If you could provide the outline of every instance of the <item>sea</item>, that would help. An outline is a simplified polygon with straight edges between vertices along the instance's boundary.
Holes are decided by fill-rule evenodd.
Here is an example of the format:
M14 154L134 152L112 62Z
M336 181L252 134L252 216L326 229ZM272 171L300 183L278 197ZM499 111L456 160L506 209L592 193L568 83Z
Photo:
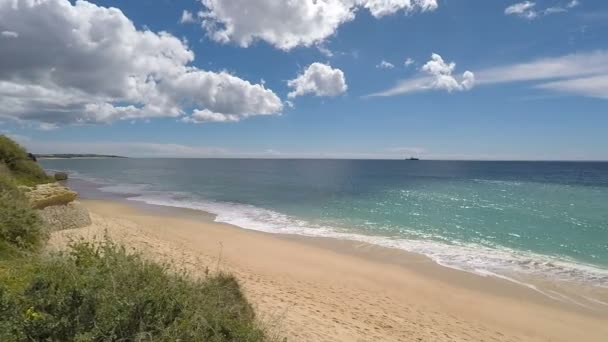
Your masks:
M491 275L519 282L522 274L552 281L574 282L600 288L608 288L608 162L545 162L475 161L229 159L161 159L111 158L107 159L47 159L39 161L46 169L67 171L75 182L86 182L79 190L84 197L93 196L94 192L155 205L195 209L214 214L216 221L263 232L354 240L424 254L441 265L486 276Z

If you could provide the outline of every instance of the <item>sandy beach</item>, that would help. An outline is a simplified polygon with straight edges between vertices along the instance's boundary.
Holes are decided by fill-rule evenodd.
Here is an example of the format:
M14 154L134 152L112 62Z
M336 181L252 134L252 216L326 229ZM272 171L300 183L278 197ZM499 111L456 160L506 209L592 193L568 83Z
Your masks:
M71 238L100 239L107 234L110 238L155 260L171 263L174 268L187 270L194 276L204 276L205 272L227 271L236 275L256 309L259 317L271 330L291 341L605 341L608 337L608 307L584 307L553 300L535 291L500 279L479 276L439 266L426 257L401 251L353 242L267 234L213 222L212 216L196 211L168 208L138 207L118 201L82 201L91 212L93 226L53 233L50 244L52 249L62 248Z

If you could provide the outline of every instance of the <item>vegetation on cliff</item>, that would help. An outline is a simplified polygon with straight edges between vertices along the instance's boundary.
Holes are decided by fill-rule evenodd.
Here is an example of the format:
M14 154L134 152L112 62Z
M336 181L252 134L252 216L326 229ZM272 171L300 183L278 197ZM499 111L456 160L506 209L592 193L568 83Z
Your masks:
M0 135L0 342L41 341L265 341L267 337L256 321L253 309L242 293L238 283L234 277L222 274L196 279L159 264L148 261L135 253L128 253L125 248L108 241L95 244L84 241L74 242L66 252L50 254L41 249L48 234L35 208L35 203L49 203L48 197L37 202L27 198L22 191L29 189L20 185L32 186L52 181L33 160L27 158L27 152L7 137Z
M14 178L19 185L26 185L30 186L38 184L53 182L53 179L47 175L44 171L32 158L25 149L8 137L4 135L0 135L0 174Z
M19 189L10 175L0 175L0 258L3 256L13 256L23 252L32 251L41 246L46 239L47 234L37 213L31 206L27 199Z

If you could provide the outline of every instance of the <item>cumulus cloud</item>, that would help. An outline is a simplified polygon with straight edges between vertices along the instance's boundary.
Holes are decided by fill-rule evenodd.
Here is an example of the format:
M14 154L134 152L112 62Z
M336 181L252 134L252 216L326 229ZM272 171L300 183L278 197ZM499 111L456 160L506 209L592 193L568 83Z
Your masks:
M395 67L394 64L391 63L384 60L382 60L377 66L376 64L376 68L383 69L393 69Z
M330 97L337 96L346 92L347 88L344 74L341 70L322 63L313 63L301 74L296 78L288 81L288 86L293 89L288 95L289 99L308 94L312 94L316 96L328 96Z
M430 60L425 63L421 69L422 74L416 77L399 82L396 86L380 92L368 95L365 97L391 96L415 92L434 90L444 90L449 92L458 91L466 91L472 89L476 83L476 78L474 73L467 70L459 77L454 75L456 64L453 62L447 63L439 54L433 53Z
M467 79L474 80L474 86L485 86L509 83L531 83L534 88L567 94L604 99L608 99L608 50L598 50L589 52L583 52L555 57L548 57L520 63L496 66L475 71L474 76L468 78L463 75L463 80L459 83L464 87L469 87ZM429 76L423 76L404 80L397 83L394 87L368 96L392 96L420 90L433 81Z
M0 0L1 29L19 33L18 39L0 39L0 117L51 125L79 123L104 123L118 120L163 117L183 117L204 110L240 119L254 115L266 115L279 114L283 106L278 96L262 84L254 84L225 72L212 72L199 69L190 65L195 54L179 39L167 33L136 29L133 23L118 9L101 7L86 1L78 1L73 4L66 0Z
M460 81L456 79L453 75L454 70L456 66L455 62L446 63L440 55L433 53L430 59L421 69L431 75L433 79L426 87L433 89L441 89L450 92L460 90L469 90L474 86L475 80L474 74L469 71L465 71Z
M407 68L408 67L416 62L415 61L415 60L411 58L407 58L404 62L404 64Z
M202 26L212 40L223 43L234 43L242 47L247 47L257 40L262 40L280 49L288 50L298 46L310 46L321 42L335 33L338 27L344 23L354 19L359 8L365 8L376 18L402 11L406 13L432 11L438 7L437 0L358 0L288 1L266 0L201 0L204 9L199 13L202 20Z
M229 114L225 114L213 112L206 109L202 110L195 110L191 116L182 119L183 122L194 123L219 122L235 122L240 120L240 117L233 115Z
M192 12L188 11L189 10L184 10L180 19L180 23L195 23L196 21L195 17Z

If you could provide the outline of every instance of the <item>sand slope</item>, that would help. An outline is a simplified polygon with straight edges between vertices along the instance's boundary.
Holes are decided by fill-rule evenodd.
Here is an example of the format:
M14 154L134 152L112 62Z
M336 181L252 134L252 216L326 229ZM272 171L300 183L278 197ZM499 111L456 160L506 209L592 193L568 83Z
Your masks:
M212 272L219 270L234 273L241 281L249 298L254 304L261 320L290 341L608 341L608 314L597 310L585 310L549 300L534 292L496 279L484 278L440 267L424 257L372 246L322 239L308 239L265 234L196 219L202 214L183 210L160 209L153 211L134 208L117 202L85 201L92 213L93 225L87 228L53 233L51 248L62 248L70 238L102 238L104 234L156 260L173 262L174 267L187 269L195 276L202 276L208 268Z

